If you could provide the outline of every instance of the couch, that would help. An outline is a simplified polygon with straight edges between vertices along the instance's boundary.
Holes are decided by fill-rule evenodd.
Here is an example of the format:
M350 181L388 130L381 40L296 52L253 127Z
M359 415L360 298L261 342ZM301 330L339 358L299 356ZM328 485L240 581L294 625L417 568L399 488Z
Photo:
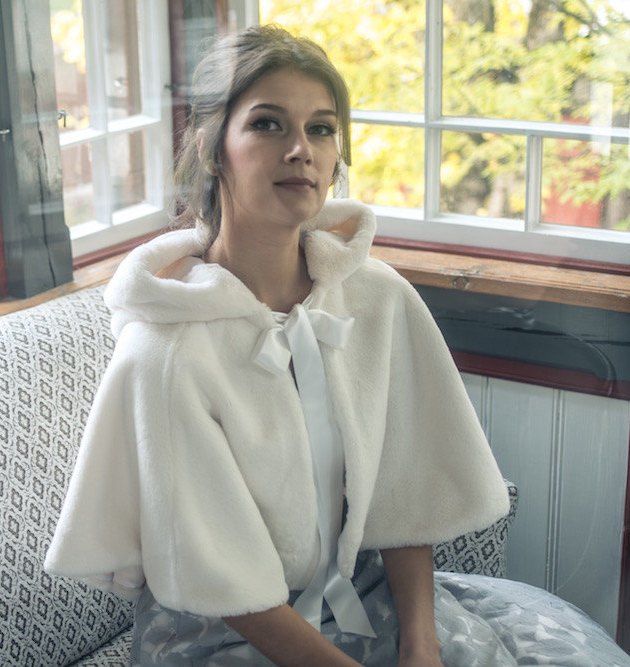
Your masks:
M75 292L0 318L0 664L6 667L69 665L128 665L135 603L71 579L50 576L41 569L59 515L93 397L116 345L110 330L110 314L102 299L104 285ZM511 502L509 514L481 532L473 532L434 547L434 570L501 579L506 577L506 544L509 528L515 517L518 497L516 485L506 480Z

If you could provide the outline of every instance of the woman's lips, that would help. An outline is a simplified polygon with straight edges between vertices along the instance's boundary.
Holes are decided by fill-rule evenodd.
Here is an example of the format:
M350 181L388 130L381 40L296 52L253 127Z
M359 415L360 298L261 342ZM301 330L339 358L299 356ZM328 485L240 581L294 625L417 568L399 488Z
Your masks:
M286 183L277 183L275 184L289 190L296 192L300 192L302 193L308 190L314 189L314 187L308 184Z

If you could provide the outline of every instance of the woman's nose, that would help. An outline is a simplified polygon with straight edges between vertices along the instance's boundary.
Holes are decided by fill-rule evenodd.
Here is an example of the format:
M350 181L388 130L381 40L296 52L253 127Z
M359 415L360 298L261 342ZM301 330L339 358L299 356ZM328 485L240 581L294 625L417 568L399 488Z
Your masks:
M313 155L312 147L307 134L299 131L289 136L289 147L286 154L287 160L292 160L296 157L300 157L306 161L312 161Z

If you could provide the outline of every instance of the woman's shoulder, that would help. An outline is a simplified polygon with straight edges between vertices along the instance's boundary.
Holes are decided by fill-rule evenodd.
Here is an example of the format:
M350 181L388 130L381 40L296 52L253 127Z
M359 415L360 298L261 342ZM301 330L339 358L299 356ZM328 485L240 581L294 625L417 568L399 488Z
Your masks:
M405 284L409 285L409 282L394 268L386 262L375 257L368 256L357 270L357 272L361 278L370 280L379 281L394 287L401 287Z
M394 268L382 260L369 256L353 274L351 283L353 287L371 298L377 298L381 295L389 299L396 298L420 298L414 286Z
M125 324L116 340L111 365L124 366L135 375L140 375L144 377L156 377L160 376L176 354L185 329L184 323L176 323L172 324L151 322L139 320L132 320Z

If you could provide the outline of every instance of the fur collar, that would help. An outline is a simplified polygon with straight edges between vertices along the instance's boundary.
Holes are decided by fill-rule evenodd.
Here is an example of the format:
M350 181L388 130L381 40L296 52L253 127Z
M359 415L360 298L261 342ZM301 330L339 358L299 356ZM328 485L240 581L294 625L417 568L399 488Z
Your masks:
M123 259L102 295L112 314L111 330L117 340L125 323L136 320L170 323L244 317L261 328L274 326L275 322L270 308L259 300L237 277L219 264L206 263L201 260L205 247L201 227L167 232L135 248ZM350 276L367 259L376 229L376 219L371 209L360 201L352 199L332 199L326 201L317 215L301 223L299 243L304 249L309 275L314 282L312 292L314 306L320 301L324 293Z

